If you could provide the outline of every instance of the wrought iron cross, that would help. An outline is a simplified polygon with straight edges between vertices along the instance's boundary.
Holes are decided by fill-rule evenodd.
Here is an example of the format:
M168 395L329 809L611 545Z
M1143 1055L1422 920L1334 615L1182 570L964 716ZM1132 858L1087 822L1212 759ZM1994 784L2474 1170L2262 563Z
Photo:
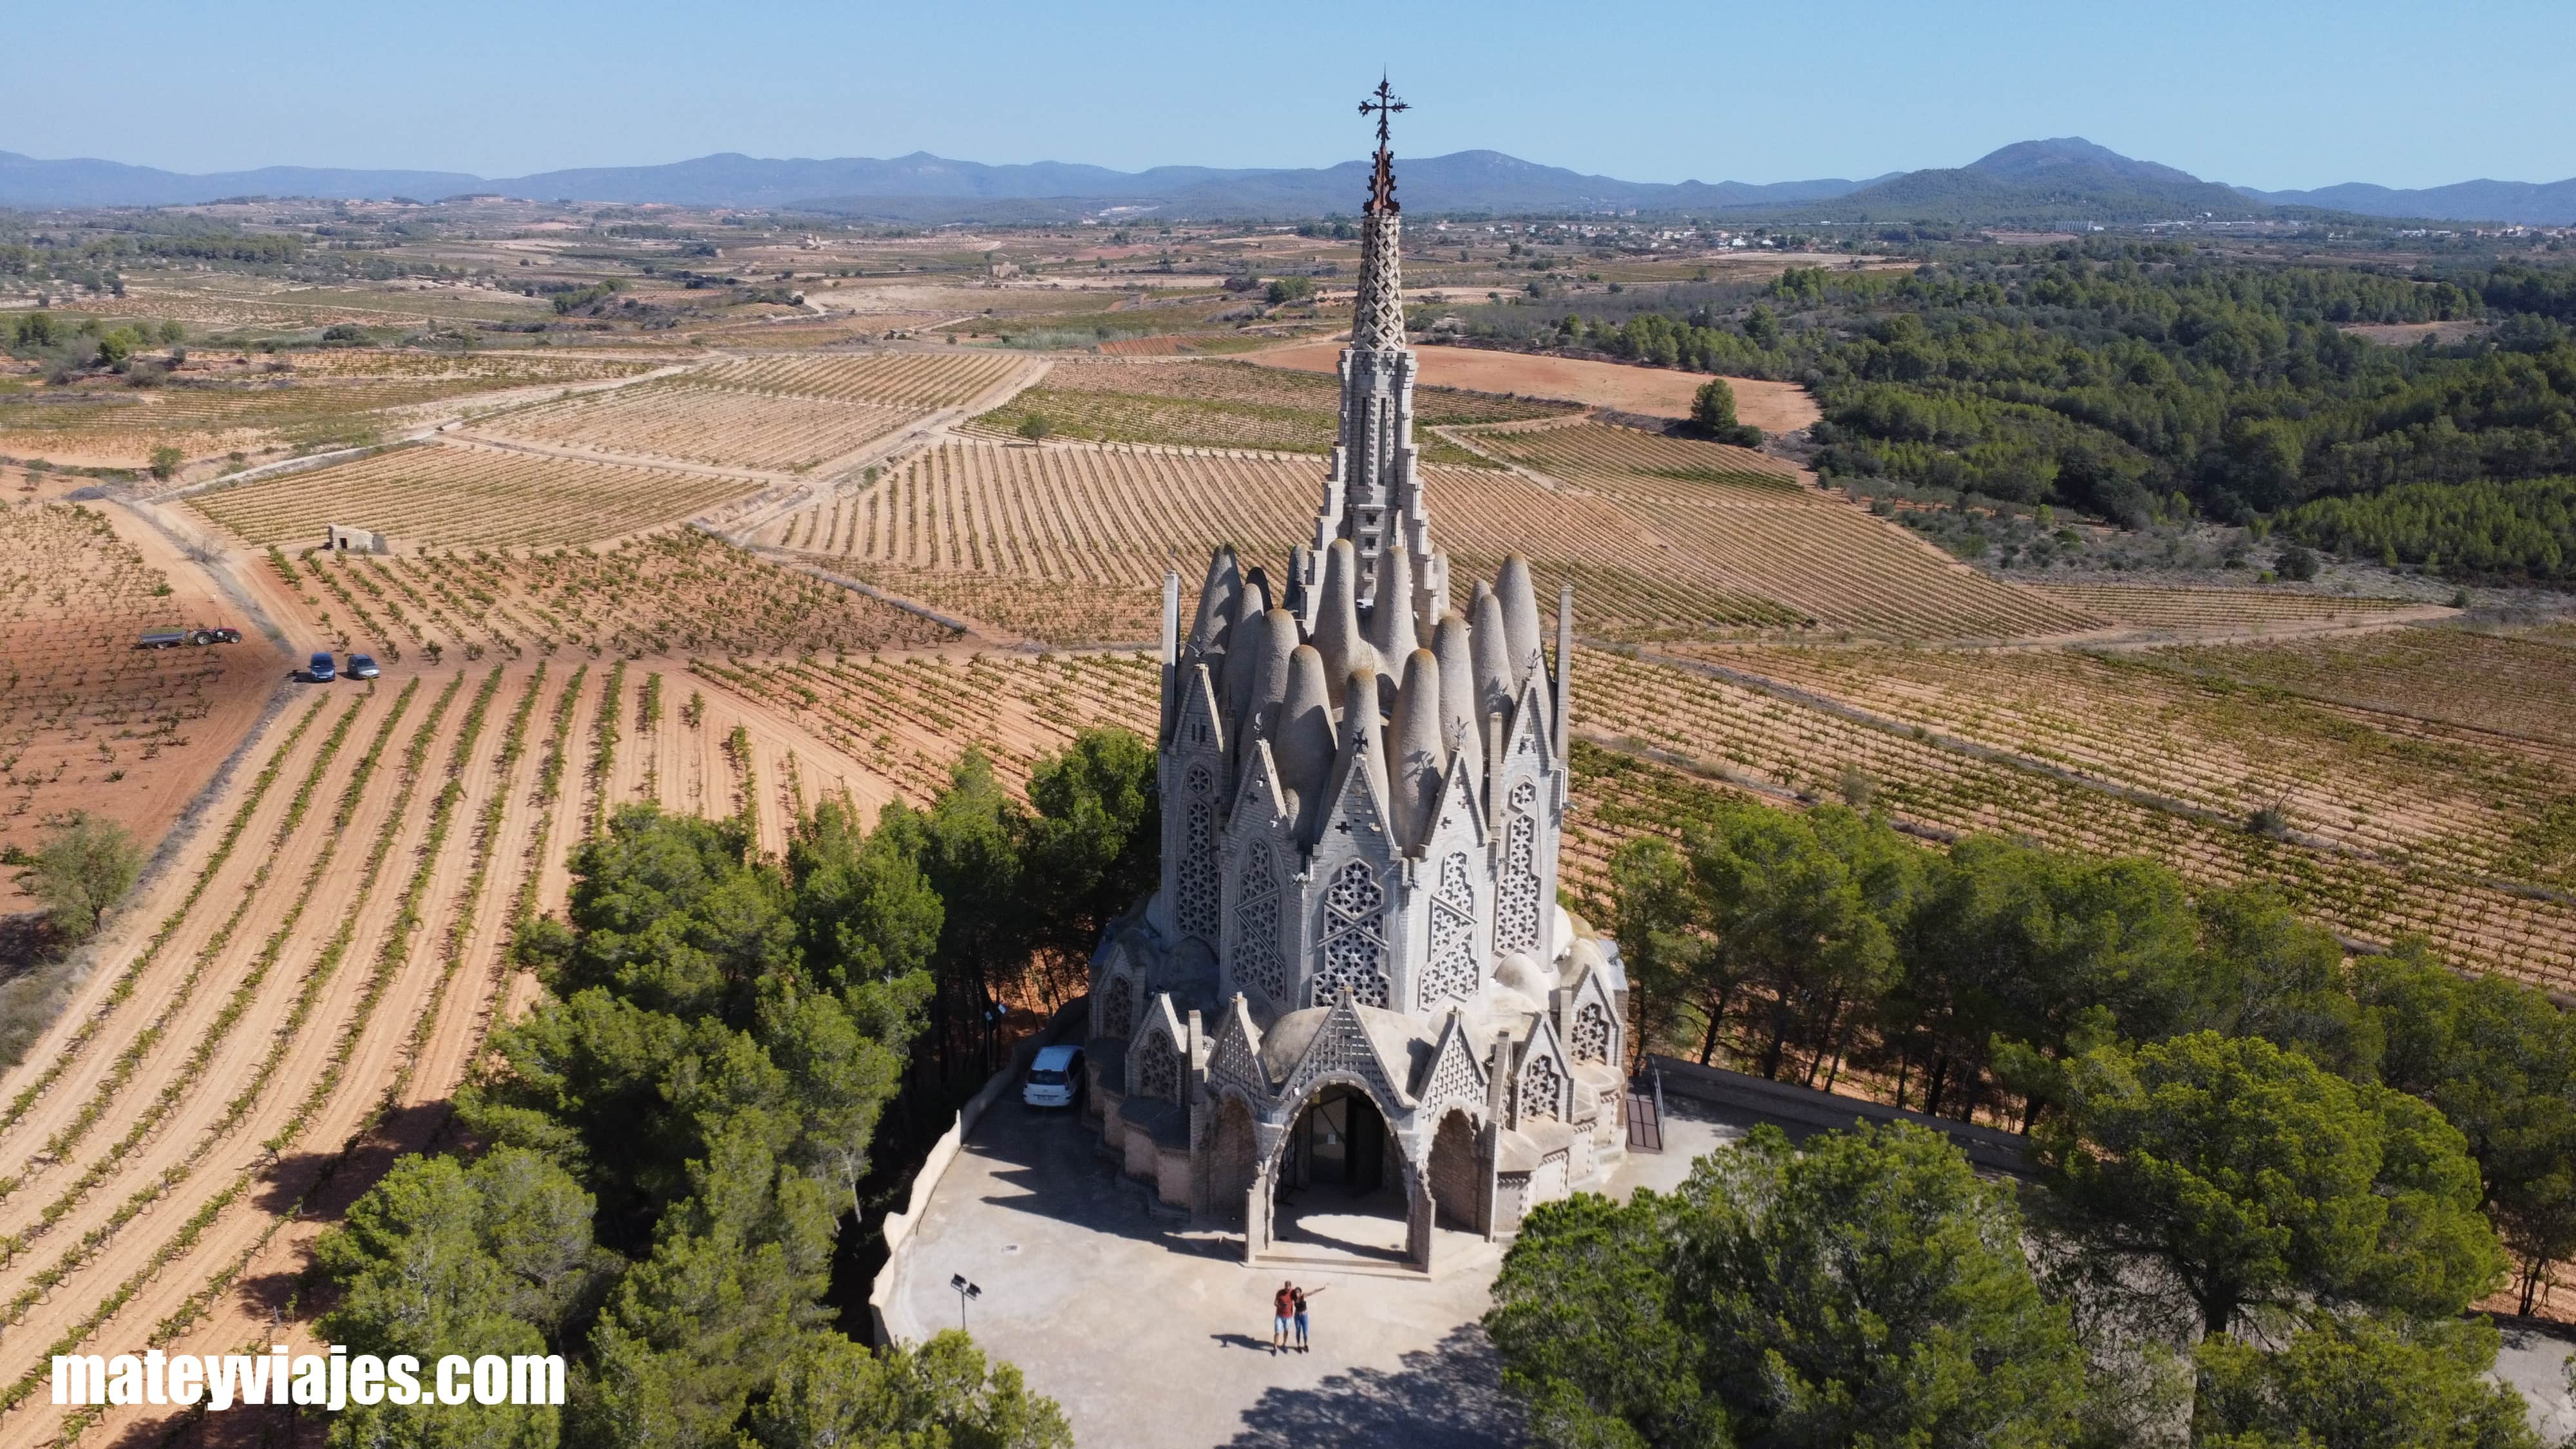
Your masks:
M1394 97L1388 79L1382 74L1381 82L1369 99L1364 99L1357 108L1364 115L1373 111L1378 114L1377 129L1379 150L1388 150L1390 136L1389 123L1392 114L1410 109L1408 104Z

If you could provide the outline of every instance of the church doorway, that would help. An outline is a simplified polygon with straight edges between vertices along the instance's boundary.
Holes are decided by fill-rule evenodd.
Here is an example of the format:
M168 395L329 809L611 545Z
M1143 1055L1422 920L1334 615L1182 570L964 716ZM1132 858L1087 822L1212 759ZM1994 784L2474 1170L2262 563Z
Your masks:
M1434 1138L1428 1169L1429 1186L1437 1210L1438 1226L1481 1233L1487 1217L1475 1127L1466 1112L1453 1109L1444 1116Z
M1280 1250L1312 1256L1318 1251L1372 1260L1400 1262L1406 1260L1406 1171L1395 1139L1381 1113L1365 1093L1345 1086L1326 1087L1301 1110L1282 1158L1274 1220L1274 1241Z

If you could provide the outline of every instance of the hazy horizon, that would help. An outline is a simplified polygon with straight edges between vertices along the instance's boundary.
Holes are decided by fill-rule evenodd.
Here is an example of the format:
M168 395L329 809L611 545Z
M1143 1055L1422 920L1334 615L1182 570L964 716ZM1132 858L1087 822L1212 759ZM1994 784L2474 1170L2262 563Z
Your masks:
M1365 149L1355 103L1384 61L1414 110L1401 119L1399 151L1417 156L1481 149L1629 181L1775 182L1958 165L2017 140L2073 135L2209 179L2279 191L2357 181L2416 188L2482 178L2544 182L2576 175L2576 104L2560 81L2576 49L2576 10L2511 0L2446 10L2445 32L2512 43L2393 44L2424 29L2421 11L2378 0L2324 9L2180 4L2146 15L2012 3L1937 15L1879 0L1843 7L1828 27L1782 11L1663 7L1595 26L1523 0L1480 7L1309 6L1294 23L1226 18L1159 0L1122 10L1115 24L1010 0L971 12L786 4L738 17L648 0L616 7L585 0L534 11L467 0L425 26L410 14L291 3L249 14L149 0L125 8L112 51L80 12L43 9L13 23L24 55L50 58L22 75L0 148L46 159L89 157L196 174L276 165L453 171L494 178L573 168L662 164L714 153L820 158L931 153L995 165L1054 160L1136 171L1160 165L1329 166Z

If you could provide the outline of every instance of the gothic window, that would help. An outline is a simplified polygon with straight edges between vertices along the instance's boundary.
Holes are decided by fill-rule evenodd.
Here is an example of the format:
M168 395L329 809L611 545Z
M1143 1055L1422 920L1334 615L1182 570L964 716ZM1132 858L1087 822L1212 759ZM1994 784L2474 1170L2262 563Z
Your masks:
M1176 877L1176 916L1180 933L1211 943L1220 941L1221 891L1218 868L1214 773L1203 763L1192 763L1185 773L1183 791L1184 831Z
M1541 883L1538 870L1535 809L1537 794L1535 785L1526 778L1515 785L1509 795L1510 818L1505 832L1505 850L1497 906L1495 953L1534 952L1540 939Z
M1280 943L1279 898L1274 853L1267 844L1254 844L1243 855L1235 914L1235 954L1233 960L1236 980L1275 1004L1289 1000L1285 958Z
M1563 1120L1564 1112L1561 1103L1564 1078L1552 1058L1542 1053L1533 1053L1524 1069L1520 1078L1518 1116L1521 1121L1541 1119Z
M1133 990L1125 978L1113 975L1106 979L1103 986L1102 1012L1098 1034L1104 1037L1125 1038L1131 1033L1133 1022Z
M1389 1005L1388 956L1384 917L1384 893L1365 861L1351 861L1336 874L1326 892L1322 959L1315 977L1313 1005L1331 1005L1346 985L1358 1004L1382 1008Z
M1611 1061L1611 1025L1608 1013L1598 1001L1584 1003L1577 1013L1569 1038L1572 1057L1578 1062L1604 1064Z
M1429 959L1420 983L1420 1007L1426 1011L1449 999L1465 1000L1473 994L1479 976L1475 934L1475 896L1466 853L1458 851L1447 856L1441 867L1439 884L1431 905Z
M1135 1049L1131 1096L1142 1098L1152 1098L1179 1103L1181 1072L1178 1053L1167 1035L1156 1031Z

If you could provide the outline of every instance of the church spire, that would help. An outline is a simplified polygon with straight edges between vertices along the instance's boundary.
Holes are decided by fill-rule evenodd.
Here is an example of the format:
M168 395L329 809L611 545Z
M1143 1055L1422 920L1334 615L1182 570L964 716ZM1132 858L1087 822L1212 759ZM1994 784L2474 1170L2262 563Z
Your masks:
M1360 109L1377 117L1377 147L1370 199L1361 221L1361 257L1350 344L1340 359L1341 400L1339 434L1311 544L1300 553L1292 592L1305 629L1318 629L1325 565L1336 542L1345 540L1354 553L1350 596L1358 616L1372 622L1372 634L1393 637L1393 618L1379 618L1379 609L1404 610L1412 621L1435 621L1448 610L1446 557L1432 544L1413 435L1414 354L1407 344L1400 261L1401 217L1395 198L1389 118L1407 108L1384 78ZM1408 558L1410 578L1389 579L1388 556L1399 547ZM1397 654L1380 662L1398 668L1424 625L1406 631Z
M1380 351L1401 348L1406 344L1401 289L1399 204L1395 201L1390 131L1391 115L1410 108L1393 94L1383 75L1379 87L1359 104L1362 114L1376 113L1378 146L1374 158L1370 197L1364 209L1361 240L1362 251L1352 339L1353 348Z

